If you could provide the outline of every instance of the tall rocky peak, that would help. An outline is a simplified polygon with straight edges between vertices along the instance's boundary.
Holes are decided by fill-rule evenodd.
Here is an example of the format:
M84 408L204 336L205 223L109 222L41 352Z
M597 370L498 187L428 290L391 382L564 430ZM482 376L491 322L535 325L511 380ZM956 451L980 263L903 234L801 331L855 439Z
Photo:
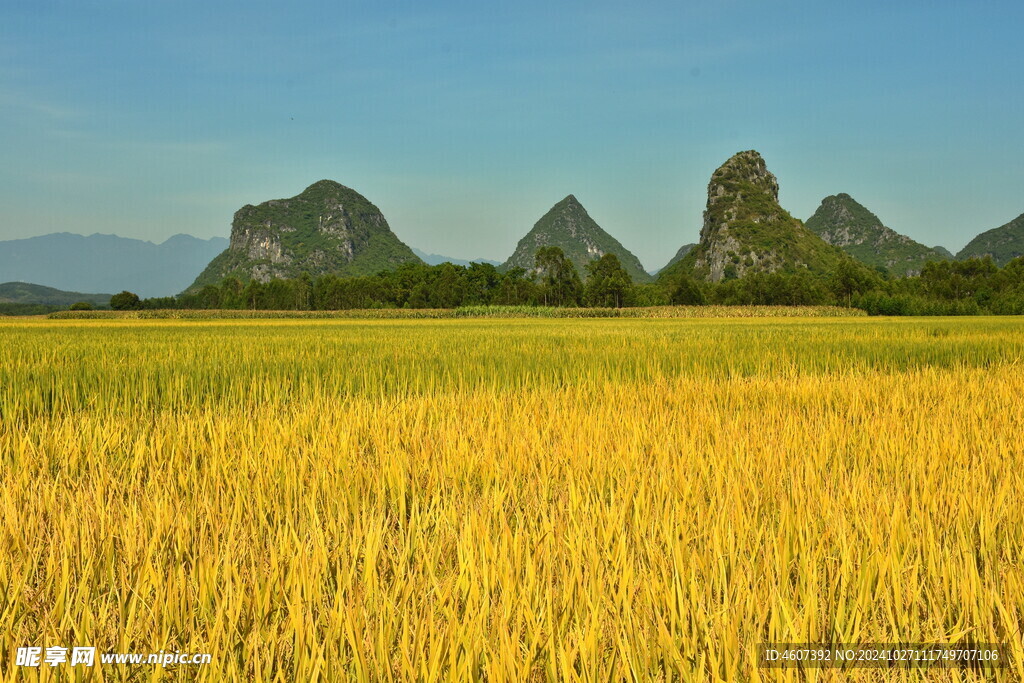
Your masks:
M217 283L229 276L265 282L275 278L294 278L305 272L314 277L327 273L348 276L368 275L419 259L392 231L379 209L358 192L332 180L320 180L295 197L267 201L255 206L247 205L236 211L233 220L229 247L209 264L190 289Z
M635 282L649 282L650 277L643 268L638 258L598 225L574 195L570 194L556 204L540 218L530 231L520 240L514 252L501 267L504 271L517 266L530 272L534 267L536 251L545 246L558 246L572 262L582 277L586 276L585 264L608 253L613 253Z
M765 161L758 152L751 150L736 153L713 173L708 186L707 211L712 211L720 205L731 205L758 194L764 194L773 202L778 202L779 185L777 179L767 168ZM708 222L705 217L705 228Z
M708 187L708 197L698 245L686 253L684 257L667 267L659 275L660 279L686 274L712 281L742 277L749 272L767 272L808 270L821 272L830 270L843 257L838 250L825 243L778 204L779 183L757 151L738 152L713 172Z
M924 245L885 226L878 217L845 192L824 198L818 209L806 222L806 227L816 233L826 242L840 248L859 261L899 277L918 275L927 261L949 258L941 251Z

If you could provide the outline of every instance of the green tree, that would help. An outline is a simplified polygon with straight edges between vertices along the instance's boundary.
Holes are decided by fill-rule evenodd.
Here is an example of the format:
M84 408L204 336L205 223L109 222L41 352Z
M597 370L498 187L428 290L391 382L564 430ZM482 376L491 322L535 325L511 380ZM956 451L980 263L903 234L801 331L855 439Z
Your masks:
M89 302L84 301L80 301L75 303L70 306L69 310L74 311L86 311L93 310L93 305Z
M588 275L584 292L584 298L587 305L618 308L632 304L633 284L628 273L622 266L616 255L611 253L606 253L598 259L588 262L585 267Z
M873 271L849 258L843 258L839 263L829 282L829 287L838 299L848 307L852 305L852 299L854 295L864 294L878 288L881 284L880 277ZM925 267L932 264L928 262Z
M112 296L110 302L110 307L114 310L137 310L141 308L141 301L137 294L127 291L123 291Z
M245 286L242 295L243 306L248 309L253 310L259 309L264 307L264 287L258 280L250 280Z
M526 277L526 270L520 267L512 267L502 276L496 292L492 298L492 302L501 305L525 305L534 303L537 297L537 285Z
M244 285L238 277L230 276L223 280L220 286L222 300L221 305L225 308L236 309L245 307L244 296Z
M405 307L420 309L430 308L430 289L426 282L421 281L414 285L405 302Z
M583 288L578 274L573 264L564 254L561 248L554 246L546 246L537 251L535 257L535 268L541 276L541 295L545 305L564 306L575 306L579 304Z
M498 288L502 278L495 266L485 263L472 262L466 270L465 275L466 288L464 304L469 305L482 305L490 303L493 294Z
M972 298L977 294L990 289L998 279L999 268L990 257L980 258L974 257L961 262L938 261L926 263L922 269L920 280L920 285L924 293L929 296L948 300L960 300Z
M430 301L435 308L455 308L462 304L465 297L465 284L464 277L466 268L454 265L445 261L432 269L432 280L430 288Z
M294 298L294 305L297 310L312 310L313 306L313 282L309 273L304 271L294 282L293 290Z
M671 291L670 300L673 305L704 305L706 302L706 297L699 283L692 277L686 274L682 274L677 280Z
M431 267L419 262L408 262L402 264L392 272L380 274L389 284L391 304L397 307L428 308L429 293L424 291L426 280Z
M274 278L264 285L264 307L268 310L297 310L297 305L296 295L295 293L297 288L295 280L280 279Z
M198 294L199 304L203 309L220 309L222 302L222 292L216 285L207 285L202 288Z
M145 310L174 309L187 308L188 298L184 297L179 298L173 297L155 297L143 299L141 303L141 308Z
M670 301L669 293L666 288L659 284L653 283L646 283L644 284L635 284L632 291L633 299L633 305L641 307L660 306L668 305Z

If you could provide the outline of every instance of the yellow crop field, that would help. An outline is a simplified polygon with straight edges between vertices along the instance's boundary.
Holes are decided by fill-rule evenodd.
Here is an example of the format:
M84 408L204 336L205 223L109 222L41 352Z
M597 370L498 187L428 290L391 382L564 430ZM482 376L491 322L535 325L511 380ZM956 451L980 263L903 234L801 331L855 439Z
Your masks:
M38 320L0 323L0 679L9 680L395 681L735 681L1024 680L1024 323L1019 319L746 318L742 319L330 320ZM757 645L766 642L1003 643L1009 660L997 671L858 669L847 672L758 668ZM99 653L209 653L207 664L15 665L19 647L95 647Z

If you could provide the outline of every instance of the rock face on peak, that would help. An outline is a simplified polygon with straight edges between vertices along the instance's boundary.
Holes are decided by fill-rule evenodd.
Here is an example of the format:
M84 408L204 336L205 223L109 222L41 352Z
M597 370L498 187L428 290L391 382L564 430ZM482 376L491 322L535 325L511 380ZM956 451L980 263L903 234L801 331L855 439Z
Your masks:
M983 232L972 240L955 256L959 260L977 257L991 256L997 265L1002 266L1014 258L1024 255L1024 213L1003 226Z
M949 259L945 252L926 246L885 226L878 217L845 192L824 198L817 211L806 221L806 227L820 236L825 242L840 248L851 256L865 264L883 270L894 276L901 277L918 275L926 261Z
M254 280L265 282L275 278L294 278L305 272L314 277L328 273L346 276L368 275L397 267L400 263L421 261L391 230L380 210L357 191L330 180L322 180L311 185L296 197L267 201L256 206L246 205L234 214L229 247L209 263L189 289L193 290L208 284L219 284L224 277L233 276L245 281Z
M608 253L613 253L635 282L649 282L651 277L643 268L638 258L598 225L590 216L576 197L570 194L551 208L519 242L513 254L500 266L503 271L517 266L531 271L534 267L536 251L545 246L558 246L573 263L582 278L586 277L585 264Z
M763 158L755 151L744 151L733 156L713 173L708 186L708 197L699 243L677 262L665 268L658 276L663 279L685 274L713 282L740 277L748 273L807 270L821 272L831 271L843 256L839 250L827 244L779 205L777 179L767 168Z

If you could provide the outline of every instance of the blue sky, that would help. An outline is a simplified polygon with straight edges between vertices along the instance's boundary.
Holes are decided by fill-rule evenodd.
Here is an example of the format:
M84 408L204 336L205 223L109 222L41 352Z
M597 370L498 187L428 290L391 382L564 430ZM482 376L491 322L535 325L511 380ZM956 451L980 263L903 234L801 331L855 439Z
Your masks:
M506 259L516 242L551 205L573 192L597 221L652 268L660 267L680 245L697 239L709 176L731 153L757 148L780 180L782 205L805 220L826 195L847 191L901 233L957 251L976 233L1004 224L1024 211L1024 63L1019 46L1024 7L1020 2L759 2L736 0L685 2L294 2L3 0L0 11L0 241L54 232L107 233L160 241L175 233L228 237L232 213L244 204L291 196L318 179L330 178L357 189L380 207L399 238L423 250L466 258Z

